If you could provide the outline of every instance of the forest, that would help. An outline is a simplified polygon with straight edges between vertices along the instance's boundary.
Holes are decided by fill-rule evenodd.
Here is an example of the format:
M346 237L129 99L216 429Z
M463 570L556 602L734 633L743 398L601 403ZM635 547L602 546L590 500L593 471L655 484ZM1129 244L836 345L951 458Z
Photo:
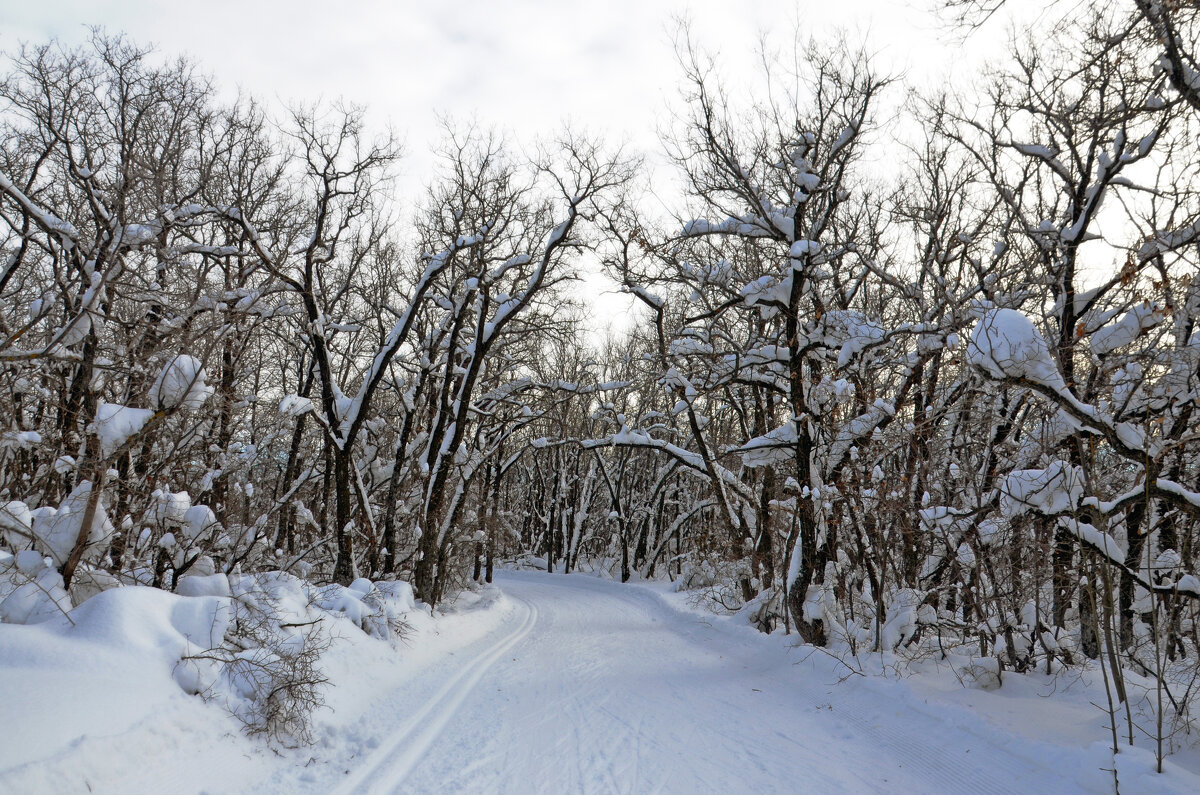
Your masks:
M796 42L764 66L757 94L728 89L717 61L681 27L676 45L681 91L662 145L673 174L652 186L642 159L597 136L570 130L519 145L481 123L446 122L436 170L416 202L402 205L393 188L402 147L367 123L368 109L332 101L277 111L253 97L227 98L196 63L97 28L85 46L33 42L5 55L0 106L0 620L18 624L43 622L111 589L284 575L315 586L407 582L433 608L509 566L673 582L709 607L845 657L962 655L973 678L1090 667L1103 672L1115 741L1141 700L1157 720L1158 740L1189 730L1200 691L1200 136L1200 6L1191 0L1117 0L1061 9L1052 30L1015 31L1007 55L962 89L917 90L850 39ZM598 338L578 279L594 267L636 302L626 330ZM951 0L943 11L967 37L999 4Z

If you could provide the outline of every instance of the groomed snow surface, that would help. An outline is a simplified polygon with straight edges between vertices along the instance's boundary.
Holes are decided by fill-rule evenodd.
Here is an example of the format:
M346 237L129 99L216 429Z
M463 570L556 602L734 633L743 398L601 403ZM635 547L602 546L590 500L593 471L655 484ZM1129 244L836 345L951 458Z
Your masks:
M413 628L403 644L372 638L347 621L324 659L327 708L315 714L313 746L287 750L244 735L240 723L218 705L184 693L174 669L182 649L205 642L203 620L216 597L173 595L142 587L101 592L64 619L33 626L0 625L0 793L273 792L549 792L956 792L1113 792L1112 756L1099 674L1007 675L999 690L964 688L950 668L926 662L902 678L873 658L862 659L864 677L826 653L792 645L794 637L762 635L739 621L705 614L665 585L623 585L583 575L504 572L495 587L468 594L447 612L431 618L418 604L405 618ZM1200 756L1187 749L1174 754L1164 775L1156 775L1148 739L1116 757L1121 792L1200 792Z

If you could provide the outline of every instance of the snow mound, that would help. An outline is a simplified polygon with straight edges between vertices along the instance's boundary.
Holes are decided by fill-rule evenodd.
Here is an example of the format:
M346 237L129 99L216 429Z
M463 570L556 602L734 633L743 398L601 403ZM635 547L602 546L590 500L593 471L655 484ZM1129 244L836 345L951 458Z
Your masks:
M187 653L211 648L220 644L232 618L229 601L216 598L189 599L158 589L141 586L131 586L104 591L69 613L73 626L55 628L69 637L103 646L120 647L152 656L174 665Z
M178 582L175 589L177 595L190 597L200 597L209 596L232 597L232 591L228 577L222 573L217 573L210 575L184 575Z
M404 614L413 609L415 603L412 588L406 583L381 583L377 585L364 578L359 578L348 587L332 584L313 590L313 605L323 611L344 617L368 635L376 638L387 639L402 633L404 625Z

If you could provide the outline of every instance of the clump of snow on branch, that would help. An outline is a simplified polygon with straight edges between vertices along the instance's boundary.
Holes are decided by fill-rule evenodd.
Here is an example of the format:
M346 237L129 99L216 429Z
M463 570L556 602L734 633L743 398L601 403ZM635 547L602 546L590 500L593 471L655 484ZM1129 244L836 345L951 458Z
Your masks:
M153 411L134 408L117 404L101 402L97 407L96 417L92 427L93 432L99 439L101 447L101 455L106 458L110 456L126 443L130 438L141 431L153 416Z
M163 368L151 389L150 398L153 405L161 409L182 408L188 410L198 410L214 392L214 388L206 383L206 374L202 364L197 358L182 353L173 359Z
M70 599L63 587L62 577L39 551L25 549L12 556L0 556L0 622L14 624L35 624L44 622L64 614L71 609Z
M91 481L81 481L56 509L52 507L43 507L32 512L32 534L39 550L53 559L57 566L65 562L81 532L92 488ZM114 530L102 504L98 504L93 514L83 558L89 560L97 558L101 555Z
M1161 323L1164 319L1162 308L1153 302L1146 301L1134 307L1117 321L1094 332L1090 339L1091 347L1094 354L1103 355L1130 344L1145 332Z
M1045 468L1017 470L1007 474L1001 494L1001 511L1007 517L1011 518L1030 510L1049 515L1060 514L1074 510L1078 507L1084 491L1084 478L1081 470L1063 461L1055 461Z
M999 379L1009 378L1030 380L1057 390L1064 389L1064 383L1045 340L1030 319L1018 311L1005 308L994 308L986 311L976 324L969 338L967 351L968 361L988 374Z

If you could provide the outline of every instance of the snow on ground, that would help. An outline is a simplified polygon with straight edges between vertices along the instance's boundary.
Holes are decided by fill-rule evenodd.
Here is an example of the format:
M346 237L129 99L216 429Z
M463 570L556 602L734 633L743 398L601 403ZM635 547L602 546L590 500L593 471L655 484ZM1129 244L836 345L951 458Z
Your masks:
M343 776L346 763L377 741L368 708L386 705L396 716L404 714L406 703L387 700L424 669L454 662L454 655L502 625L516 609L498 590L466 595L435 620L418 606L403 617L412 628L408 640L391 642L367 636L348 618L337 618L331 631L338 637L323 659L324 673L335 686L324 690L326 706L314 715L315 746L288 750L244 735L242 724L218 705L184 693L174 676L181 654L203 648L215 597L182 597L151 588L129 587L102 592L72 612L73 626L64 619L31 626L0 624L0 793L250 792L272 776L304 791L324 792ZM420 690L406 694L419 702Z
M925 792L1046 792L1113 792L1111 737L1100 671L1072 671L1058 675L1005 673L999 689L963 686L970 678L963 669L935 660L904 663L877 655L834 656L808 646L791 647L792 638L778 634L766 636L743 623L740 616L714 617L689 593L677 592L664 583L639 583L633 586L651 592L676 610L713 625L711 630L772 658L782 653L799 670L797 701L828 710L828 717L869 728L865 742L874 742L880 753L879 764L889 755L906 748L934 772L930 782L906 791ZM1192 747L1200 738L1181 737L1161 776L1154 772L1153 743L1140 735L1134 748L1123 745L1116 762L1122 793L1200 792L1200 747ZM968 755L975 755L968 765L977 781L952 787L949 778L939 786L935 770L945 763L951 770L964 764ZM999 769L1000 779L988 779L982 774Z
M326 658L328 708L316 713L312 747L275 750L242 734L241 725L215 705L183 693L171 672L181 650L207 629L200 620L215 597L181 597L138 587L102 593L71 614L76 624L0 625L0 792L642 792L875 792L1112 792L1112 755L1107 746L1102 689L1088 676L1007 676L1001 690L964 689L948 669L927 665L900 679L864 657L862 677L828 654L789 646L794 638L762 635L737 621L704 614L664 585L623 585L581 575L503 572L496 588L468 594L454 609L433 619L418 607L405 616L414 629L403 645L368 637L347 619ZM1189 750L1174 757L1165 776L1155 776L1148 742L1117 757L1122 792L1200 792L1200 760Z

